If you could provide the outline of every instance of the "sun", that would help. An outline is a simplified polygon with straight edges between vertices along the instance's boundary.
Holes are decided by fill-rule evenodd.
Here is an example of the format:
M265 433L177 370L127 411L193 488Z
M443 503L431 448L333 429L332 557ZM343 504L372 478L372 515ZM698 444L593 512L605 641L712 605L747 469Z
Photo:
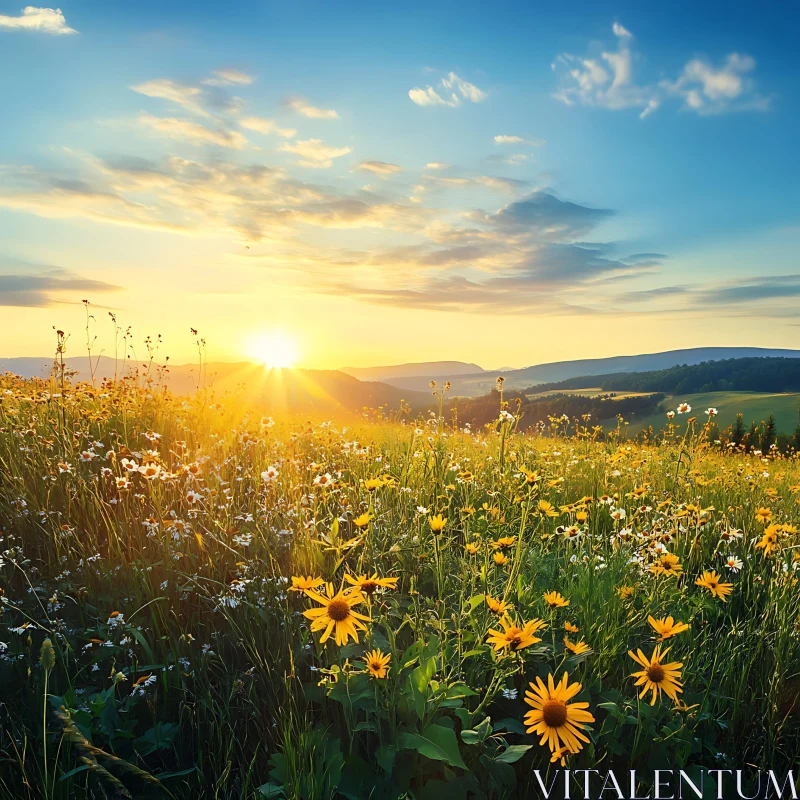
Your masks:
M269 368L291 368L296 365L299 353L296 340L280 331L263 333L255 336L251 339L248 348L248 354Z

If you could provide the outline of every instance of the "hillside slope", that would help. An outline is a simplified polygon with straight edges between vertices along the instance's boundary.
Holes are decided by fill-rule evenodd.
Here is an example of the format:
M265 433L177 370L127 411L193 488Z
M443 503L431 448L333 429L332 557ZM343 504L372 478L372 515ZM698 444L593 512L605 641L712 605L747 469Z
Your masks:
M667 369L679 365L695 365L703 362L746 357L769 357L800 358L800 350L758 348L750 347L706 347L668 351L659 353L546 363L502 373L507 389L524 389L533 385L564 380L581 376L606 375L612 373L644 372ZM477 374L447 375L451 383L453 395L476 396L488 393L494 385L497 372L484 372ZM387 382L404 389L422 391L427 387L430 377L426 375L400 378L385 378Z

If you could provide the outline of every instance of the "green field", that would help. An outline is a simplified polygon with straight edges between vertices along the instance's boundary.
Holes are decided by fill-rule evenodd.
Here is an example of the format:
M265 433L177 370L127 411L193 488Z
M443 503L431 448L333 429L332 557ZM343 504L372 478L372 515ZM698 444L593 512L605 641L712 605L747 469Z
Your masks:
M743 413L745 426L748 429L752 421L759 423L767 418L770 413L774 413L778 431L787 434L793 433L798 423L798 409L800 405L800 394L796 393L777 394L745 392L712 392L680 396L668 396L664 402L667 409L675 409L680 402L688 402L692 408L691 416L697 415L700 420L705 421L705 410L710 407L716 407L719 413L716 420L722 430L734 422L737 413ZM641 418L631 417L627 420L630 424L628 429L629 433L636 433L651 425L657 430L663 427L667 420L663 413L656 413ZM603 424L607 429L615 427L615 421L607 421ZM681 419L676 415L676 422Z

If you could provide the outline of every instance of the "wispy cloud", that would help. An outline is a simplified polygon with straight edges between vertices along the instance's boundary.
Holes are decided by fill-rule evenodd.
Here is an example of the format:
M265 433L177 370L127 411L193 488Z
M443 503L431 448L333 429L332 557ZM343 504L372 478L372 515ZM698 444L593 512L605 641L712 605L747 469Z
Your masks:
M203 83L213 86L227 86L231 85L246 86L253 83L253 77L243 72L233 69L227 68L214 71L211 78L205 79Z
M443 106L456 107L461 105L463 101L478 103L488 98L488 93L480 89L475 85L465 80L454 72L450 72L439 81L436 88L430 85L424 88L416 87L409 90L408 95L412 102L420 106Z
M311 104L305 99L301 97L290 97L284 103L291 109L303 116L312 119L327 119L329 120L340 119L338 112L333 109L325 109L317 107Z
M388 177L402 172L403 168L398 165L381 161L370 160L363 161L354 169L372 173L380 177Z
M204 89L195 86L180 84L168 79L155 79L130 87L135 92L153 98L163 99L188 111L203 116L209 116L208 112L203 108L201 101L204 96Z
M349 147L334 147L327 145L320 139L310 139L306 140L299 140L295 142L282 144L278 149L283 152L292 153L301 157L301 161L296 162L301 166L311 168L331 168L334 159L349 154L353 150Z
M651 115L672 97L683 98L683 109L703 114L717 114L726 112L751 110L764 111L769 108L770 99L758 93L754 81L748 75L756 68L755 60L747 55L732 52L718 68L705 59L695 58L688 62L675 80L664 79L657 82L637 82L634 75L634 67L643 61L633 53L633 34L616 21L612 27L617 43L616 50L606 49L594 56L578 56L567 53L558 54L551 67L559 76L560 86L554 94L556 99L567 105L587 105L613 110L640 108L639 117L643 119Z
M538 147L542 146L546 143L545 140L539 139L528 139L515 135L496 135L494 138L494 143L502 145L525 145L533 147Z
M121 291L121 287L101 281L88 279L64 269L54 268L35 273L24 273L0 274L0 306L33 307L47 307L59 301L55 295L78 292L87 292L100 293Z
M67 25L64 15L60 9L43 8L28 6L22 10L21 16L14 16L0 15L0 29L36 31L42 33L54 35L62 35L77 34L76 30Z
M239 124L243 128L265 134L274 133L285 138L293 138L297 133L297 129L279 127L275 120L252 116L240 119Z
M174 118L165 118L157 117L147 114L141 114L138 118L139 123L171 138L197 144L209 144L232 149L242 149L247 143L246 137L238 131L219 129L212 129L195 122Z

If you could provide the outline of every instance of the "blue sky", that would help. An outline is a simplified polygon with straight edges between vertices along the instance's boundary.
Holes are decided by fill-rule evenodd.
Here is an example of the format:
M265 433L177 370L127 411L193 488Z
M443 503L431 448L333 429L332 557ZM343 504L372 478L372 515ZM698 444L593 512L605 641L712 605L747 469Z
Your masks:
M213 355L226 359L246 356L250 342L278 329L297 341L305 364L321 366L446 358L516 364L715 344L794 346L800 290L798 210L796 12L791 5L718 3L428 4L107 4L80 2L23 11L0 0L0 81L7 124L0 128L0 312L12 325L0 327L0 355L46 353L52 325L80 331L85 295L102 315L109 308L141 335L163 332L174 360L189 354L188 326L205 328Z

